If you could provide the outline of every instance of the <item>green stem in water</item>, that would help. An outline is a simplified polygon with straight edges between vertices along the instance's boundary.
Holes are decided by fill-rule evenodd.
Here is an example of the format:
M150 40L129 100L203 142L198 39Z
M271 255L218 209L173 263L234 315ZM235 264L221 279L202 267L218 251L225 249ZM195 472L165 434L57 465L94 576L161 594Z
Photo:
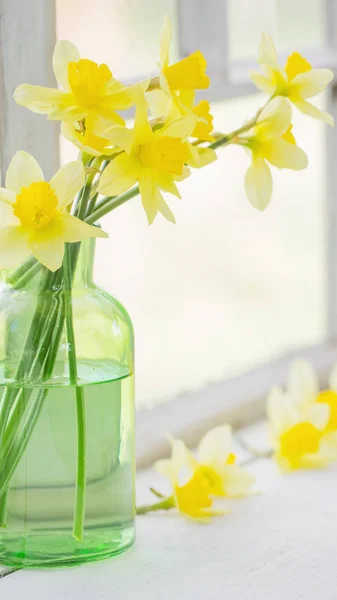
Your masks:
M143 515L152 512L163 510L169 510L175 507L174 497L172 496L171 496L164 499L157 503L151 505L147 505L141 506L136 508L136 514L139 515Z
M65 299L65 310L66 326L68 345L68 355L70 382L75 388L77 418L78 442L77 467L76 498L74 518L73 535L77 540L82 540L83 536L85 509L86 471L86 436L85 409L84 392L83 387L77 385L77 380L78 376L77 367L75 339L73 322L72 301L72 283L71 252L70 246L66 244L64 259L63 263L65 287L64 291Z

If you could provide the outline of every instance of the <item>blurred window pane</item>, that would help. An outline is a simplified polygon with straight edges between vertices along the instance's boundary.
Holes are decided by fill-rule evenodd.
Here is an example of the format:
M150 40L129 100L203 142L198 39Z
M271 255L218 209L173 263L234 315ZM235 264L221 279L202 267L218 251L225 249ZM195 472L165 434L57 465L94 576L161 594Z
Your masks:
M173 23L174 32L171 56L172 60L178 60L176 0L118 0L86 0L56 0L57 26L57 38L70 40L77 45L83 57L102 63L106 63L117 78L127 78L143 76L156 71L159 58L159 33L163 20L164 15L169 15Z
M228 0L229 18L229 56L231 60L250 59L256 59L257 49L262 33L269 33L274 37L279 51L300 50L324 45L325 3L321 0L254 0Z

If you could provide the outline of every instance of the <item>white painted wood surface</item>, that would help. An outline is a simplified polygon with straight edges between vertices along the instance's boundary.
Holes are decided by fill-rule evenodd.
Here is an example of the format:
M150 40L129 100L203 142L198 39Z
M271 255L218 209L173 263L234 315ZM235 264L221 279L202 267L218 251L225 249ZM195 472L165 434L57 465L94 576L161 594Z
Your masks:
M206 600L218 600L224 598L231 600L330 600L336 600L337 514L337 466L328 470L300 472L290 475L280 475L272 460L257 459L248 467L257 477L257 488L263 493L247 498L231 502L232 513L207 525L195 524L172 514L138 517L138 541L133 549L114 559L75 569L56 571L19 571L0 580L0 598L38 600L46 597L50 600L130 600L142 598L149 600ZM161 488L161 481L155 473L146 471L138 475L139 501L149 501L147 489L150 484ZM245 441L255 448L262 435L261 448L265 446L265 429L253 427L245 432Z
M12 97L15 89L20 83L28 83L55 87L56 83L53 75L52 64L52 54L55 41L55 7L53 1L41 2L41 0L0 0L0 163L2 180L12 157L17 150L22 149L31 152L39 161L48 179L57 168L59 157L58 126L40 115L36 115L16 104Z

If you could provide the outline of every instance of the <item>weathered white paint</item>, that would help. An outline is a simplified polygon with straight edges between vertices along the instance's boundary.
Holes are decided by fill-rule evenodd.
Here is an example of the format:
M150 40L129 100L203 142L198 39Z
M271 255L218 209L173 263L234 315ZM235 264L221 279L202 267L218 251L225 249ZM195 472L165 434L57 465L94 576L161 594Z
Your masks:
M55 86L52 68L52 54L55 41L55 22L54 13L55 9L53 1L41 2L41 0L0 0L0 160L2 179L12 157L17 150L22 149L29 151L38 159L48 177L52 175L58 164L58 125L46 121L46 117L34 114L22 107L16 105L12 97L16 86L22 83L27 83L51 86Z
M0 581L0 593L3 598L34 600L48 596L49 600L109 600L113 598L128 600L143 598L147 600L177 600L218 600L223 597L232 600L293 600L302 598L306 600L336 600L337 519L336 515L337 469L301 472L289 476L280 475L271 460L257 460L250 468L257 478L257 485L263 494L232 502L232 514L206 525L192 523L173 515L155 515L138 518L138 540L134 549L114 559L73 570L55 571L20 571ZM156 483L155 475L148 472L138 477L141 488Z

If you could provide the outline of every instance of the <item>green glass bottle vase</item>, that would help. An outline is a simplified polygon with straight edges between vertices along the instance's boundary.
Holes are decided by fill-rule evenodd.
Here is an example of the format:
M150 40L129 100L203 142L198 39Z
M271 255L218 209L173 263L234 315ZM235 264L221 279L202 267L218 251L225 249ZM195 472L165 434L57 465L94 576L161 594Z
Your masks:
M94 240L82 244L80 252L77 245L70 245L71 269L71 290L67 289L62 269L53 274L32 260L3 279L0 292L0 564L16 567L46 567L71 566L112 556L129 547L134 539L135 494L134 487L134 395L133 372L133 328L127 312L116 300L93 283Z

